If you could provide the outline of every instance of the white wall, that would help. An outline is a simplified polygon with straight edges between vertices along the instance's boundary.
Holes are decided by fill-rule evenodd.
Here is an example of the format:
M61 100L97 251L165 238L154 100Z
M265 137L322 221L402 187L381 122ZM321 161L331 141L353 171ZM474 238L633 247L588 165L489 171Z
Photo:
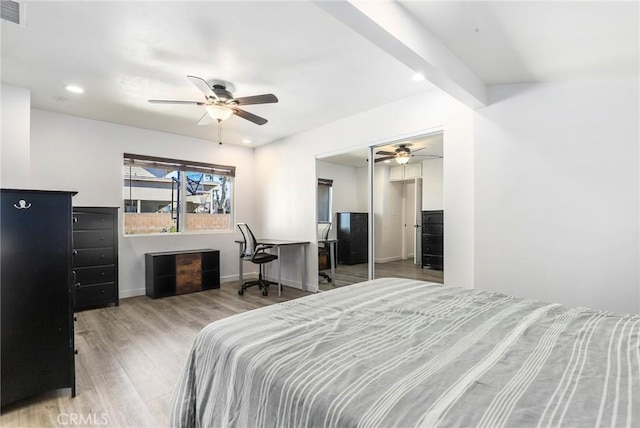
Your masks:
M123 166L122 161L124 152L236 166L235 193L236 221L255 223L253 200L254 192L253 149L230 145L219 146L214 142L197 139L37 110L31 110L31 150L32 184L34 188L79 191L73 200L74 206L108 206L123 207ZM236 279L238 274L238 248L234 240L240 237L237 232L140 236L119 236L119 284L121 297L144 294L144 256L146 252L207 248L221 249L221 280L226 281ZM120 226L122 231L122 212L120 212ZM247 264L247 272L253 268Z
M333 238L336 236L335 225L336 218L335 213L340 212L357 212L361 210L358 204L358 193L360 190L358 184L358 168L316 160L317 178L333 179L332 192L332 219L333 225L329 236ZM362 211L367 211L365 206Z
M422 210L442 210L444 207L444 185L443 181L444 173L443 167L444 163L442 158L438 159L430 159L422 161Z
M495 102L488 107L477 111L475 133L475 286L510 294L622 312L640 313L639 240L639 89L636 81L582 82L557 84L511 85L490 88L490 96Z
M19 189L30 188L30 90L3 84L1 88L1 129L0 152L0 186L4 188L14 188Z
M390 181L389 176L389 166L384 164L377 164L374 168L374 208L375 230L375 262L387 262L401 259L402 254L403 232L402 224L403 220L403 182L399 181Z

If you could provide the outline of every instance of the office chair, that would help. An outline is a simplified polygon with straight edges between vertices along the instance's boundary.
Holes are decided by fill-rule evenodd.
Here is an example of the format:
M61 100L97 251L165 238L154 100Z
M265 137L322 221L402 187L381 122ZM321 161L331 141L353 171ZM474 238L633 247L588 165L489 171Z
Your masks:
M272 246L258 244L254 235L246 223L237 223L244 240L242 253L240 257L242 260L246 260L259 265L259 276L257 280L245 282L238 291L238 295L243 295L245 290L250 287L257 285L262 291L263 296L268 296L268 288L270 284L276 284L276 283L263 279L263 265L277 259L277 255L266 252L266 249L272 248Z
M329 267L331 266L330 251L329 247L331 244L319 242L318 245L319 263L319 276L325 278L330 283L332 282L332 278L328 273L320 271L322 269L327 269L327 267L321 265L320 260L326 258L329 263ZM331 222L327 223L318 223L319 236L319 240L328 240L329 233L331 226Z

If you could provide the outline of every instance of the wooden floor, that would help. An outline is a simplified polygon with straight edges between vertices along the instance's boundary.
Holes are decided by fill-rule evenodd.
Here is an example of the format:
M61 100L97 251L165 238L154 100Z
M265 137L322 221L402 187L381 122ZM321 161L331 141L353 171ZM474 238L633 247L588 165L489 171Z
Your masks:
M442 283L444 282L443 272L421 268L420 265L415 265L412 259L406 259L395 261L375 264L375 278L396 277L421 280ZM340 264L336 266L336 276L329 282L320 278L319 289L325 291L338 287L368 280L368 263L363 263L349 266ZM330 270L325 270L324 272L330 275Z
M223 283L221 289L155 300L144 296L122 299L119 306L84 311L77 314L75 338L78 354L76 358L76 375L77 397L70 398L70 389L59 390L7 406L0 416L0 427L97 426L124 427L168 427L169 404L175 386L197 332L212 321L252 309L303 296L307 293L286 286L280 299L274 289L267 297L263 297L256 288L251 288L241 297L237 295L238 282Z

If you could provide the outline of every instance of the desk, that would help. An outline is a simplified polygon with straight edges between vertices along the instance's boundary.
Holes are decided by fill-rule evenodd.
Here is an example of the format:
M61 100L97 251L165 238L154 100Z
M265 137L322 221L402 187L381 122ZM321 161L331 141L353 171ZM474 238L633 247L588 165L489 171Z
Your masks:
M306 273L306 247L309 243L309 241L299 241L285 240L261 238L256 240L258 244L266 245L275 247L277 251L278 261L278 296L281 296L282 287L281 278L281 248L285 246L299 246L301 250L301 285L303 290L306 291L305 279ZM239 276L240 284L243 284L243 260L241 257L244 243L243 239L234 241L239 244Z
M324 244L329 246L330 258L331 280L335 281L335 272L336 248L338 240L336 239L320 239L317 244Z

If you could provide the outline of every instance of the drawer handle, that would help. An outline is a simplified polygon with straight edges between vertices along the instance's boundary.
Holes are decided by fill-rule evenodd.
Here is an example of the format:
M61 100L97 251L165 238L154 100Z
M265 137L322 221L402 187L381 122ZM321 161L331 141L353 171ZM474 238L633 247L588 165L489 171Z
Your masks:
M78 282L76 284L75 282L75 287L78 288L82 285L80 284L82 283Z
M106 292L105 288L104 290L103 288L101 291L101 294L105 294Z
M78 254L78 251L77 250L73 250L72 253L74 256Z
M78 218L77 217L73 217L73 223L77 223L78 222Z

